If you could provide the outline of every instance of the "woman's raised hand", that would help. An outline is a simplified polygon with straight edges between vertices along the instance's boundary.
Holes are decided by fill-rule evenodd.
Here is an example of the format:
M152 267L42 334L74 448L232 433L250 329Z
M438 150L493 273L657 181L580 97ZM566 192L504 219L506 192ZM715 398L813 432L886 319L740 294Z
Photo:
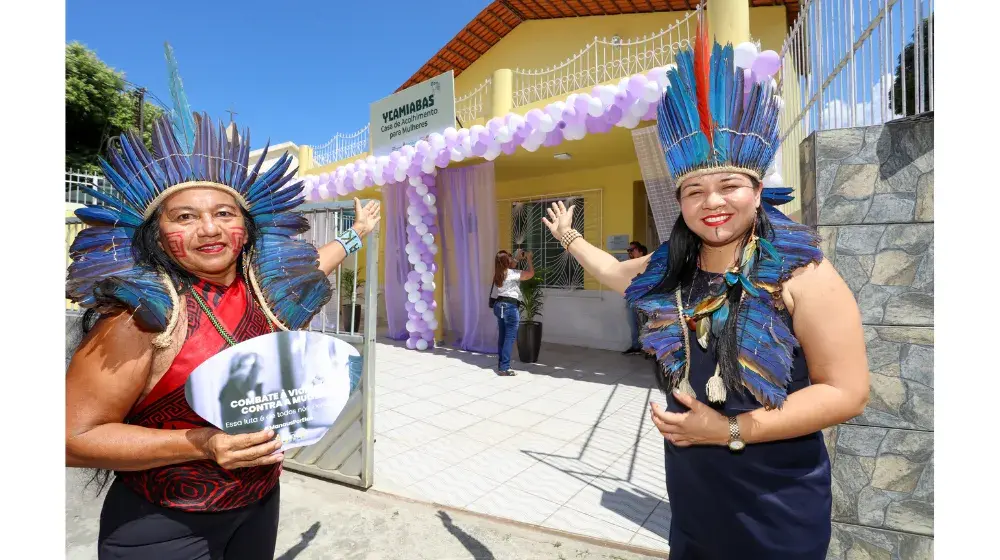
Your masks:
M378 201L375 200L369 201L363 208L359 199L355 197L355 220L352 227L358 233L359 237L363 237L372 231L380 220L380 206Z
M542 221L556 239L561 239L566 233L572 229L573 213L576 205L570 206L568 210L562 201L552 203L550 208L547 209L548 219L543 216Z

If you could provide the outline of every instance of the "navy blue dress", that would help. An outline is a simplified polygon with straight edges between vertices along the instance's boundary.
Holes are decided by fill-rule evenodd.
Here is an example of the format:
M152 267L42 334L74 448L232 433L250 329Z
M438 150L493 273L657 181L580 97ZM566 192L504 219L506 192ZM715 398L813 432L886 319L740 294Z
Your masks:
M671 560L789 559L802 560L825 560L831 534L831 468L821 431L794 439L749 445L737 455L722 446L676 447L665 440L666 483L672 512L669 540ZM695 334L689 331L691 346L690 382L700 401L729 416L756 409L762 406L747 392L729 391L724 406L708 403L706 385L716 366L714 340L705 351L697 343ZM807 367L801 349L796 349L789 394L810 385ZM686 304L702 296L709 282L721 281L721 276L699 272L693 283L695 291L691 300L682 289ZM683 412L688 410L669 394L667 401L670 412Z

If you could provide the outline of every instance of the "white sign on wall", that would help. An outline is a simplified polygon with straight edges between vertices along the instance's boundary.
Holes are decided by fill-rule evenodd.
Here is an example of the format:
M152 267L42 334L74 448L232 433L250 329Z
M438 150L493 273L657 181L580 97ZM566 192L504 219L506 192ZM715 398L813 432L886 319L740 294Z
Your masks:
M454 89L454 72L450 71L410 87L371 104L370 109L370 136L373 155L378 156L388 155L394 150L408 144L413 144L435 131L439 133L456 124Z

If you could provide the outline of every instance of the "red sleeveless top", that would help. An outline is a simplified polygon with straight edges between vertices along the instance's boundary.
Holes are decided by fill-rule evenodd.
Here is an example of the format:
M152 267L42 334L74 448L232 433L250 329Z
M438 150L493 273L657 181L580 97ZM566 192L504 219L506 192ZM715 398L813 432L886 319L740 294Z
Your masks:
M225 511L254 504L268 494L276 485L281 472L281 464L259 467L226 470L211 460L201 460L138 471L115 473L130 490L159 506L191 512ZM184 429L213 426L190 409L185 397L185 382L192 371L209 358L226 349L228 345L193 298L186 297L187 338L168 370L147 396L128 413L125 420L127 424L159 429ZM224 328L238 343L270 332L268 320L250 294L245 282L239 275L232 285L227 287L200 281L192 289L197 290Z

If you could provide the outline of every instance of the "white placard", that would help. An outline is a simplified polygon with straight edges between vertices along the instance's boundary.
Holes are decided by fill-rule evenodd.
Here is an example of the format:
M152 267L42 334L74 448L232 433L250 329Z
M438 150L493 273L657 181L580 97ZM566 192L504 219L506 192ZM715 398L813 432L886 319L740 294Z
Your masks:
M192 372L186 382L185 395L190 406L199 416L229 434L253 433L272 428L283 441L282 450L311 444L319 440L334 423L360 382L362 361L359 351L347 342L324 334L306 331L282 331L253 338L223 351L206 360Z
M370 137L373 156L387 155L407 144L411 145L430 134L436 132L440 133L449 127L456 126L454 87L454 72L450 71L410 87L371 104L370 109Z

